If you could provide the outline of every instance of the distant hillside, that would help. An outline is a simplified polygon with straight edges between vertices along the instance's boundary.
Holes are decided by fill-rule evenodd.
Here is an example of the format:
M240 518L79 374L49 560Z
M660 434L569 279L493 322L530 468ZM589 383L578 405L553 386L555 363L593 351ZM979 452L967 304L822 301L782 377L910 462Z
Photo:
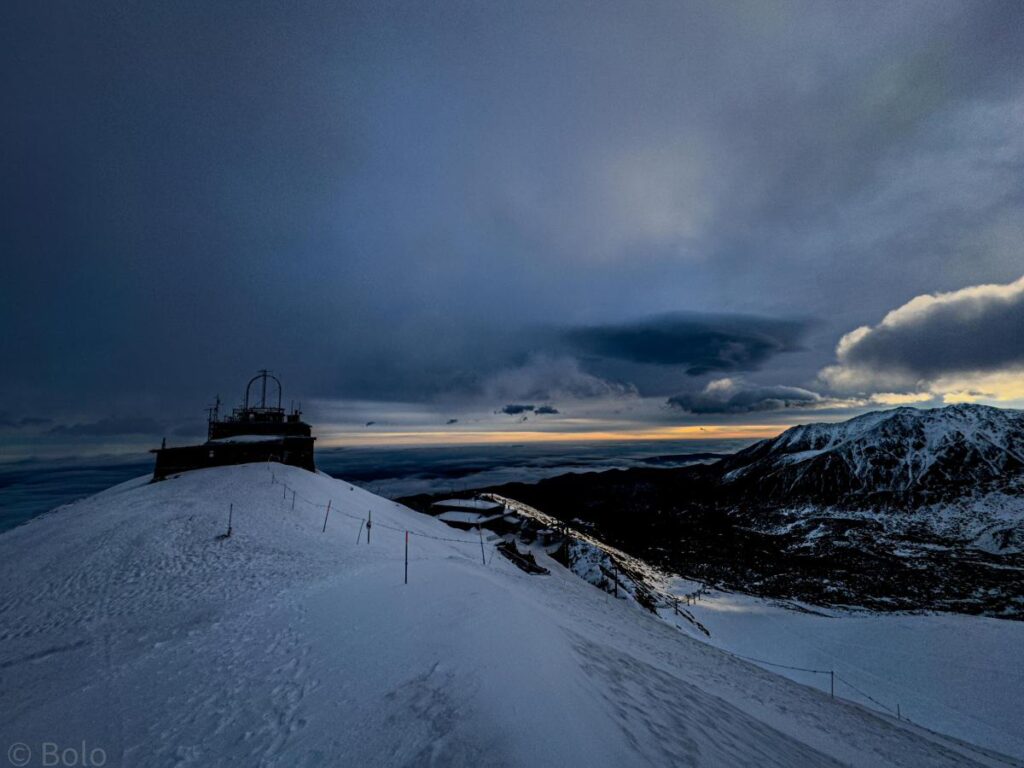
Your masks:
M732 492L738 491L765 501L788 505L807 500L830 504L917 503L930 500L953 499L1007 485L1024 470L1024 412L968 404L927 410L906 408L870 413L839 424L810 424L791 428L777 438L762 441L718 463L718 481Z
M1022 618L1024 609L1024 412L967 404L927 410L904 408L866 414L843 423L801 425L713 464L673 469L636 469L557 477L534 484L512 484L490 489L590 529L601 538L634 555L686 575L757 594L798 598L821 604L853 604L881 610L934 609Z

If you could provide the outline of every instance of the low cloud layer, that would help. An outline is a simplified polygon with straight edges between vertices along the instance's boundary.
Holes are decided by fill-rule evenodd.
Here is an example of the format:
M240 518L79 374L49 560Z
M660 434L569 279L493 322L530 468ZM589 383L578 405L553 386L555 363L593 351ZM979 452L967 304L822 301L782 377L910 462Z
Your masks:
M756 316L673 313L626 324L604 325L573 329L565 333L566 342L580 354L634 363L682 367L687 375L695 376L717 371L753 371L778 354L798 350L808 323L802 320L769 318Z
M91 422L84 422L67 425L59 425L49 430L51 435L100 437L113 436L140 435L156 435L164 431L164 425L154 419L143 417L108 417Z
M739 414L805 408L821 408L833 402L810 390L789 386L768 386L748 385L729 379L719 379L711 382L700 392L680 394L669 398L667 402L670 407L692 414Z
M0 414L0 429L20 429L41 427L46 425L52 423L52 419L39 417L15 417L5 412Z
M522 415L528 413L533 413L539 415L552 415L560 413L557 409L550 405L546 405L536 406L532 404L506 404L499 412L508 415Z
M509 415L519 415L525 413L534 411L534 405L526 404L507 404L501 409L501 413Z
M1008 284L979 285L945 293L918 296L887 314L877 325L860 327L842 337L836 349L837 363L824 369L820 377L835 389L848 392L889 390L898 391L924 390L943 395L959 393L1003 399L1019 396L1021 388L1019 375L1024 366L1024 278Z

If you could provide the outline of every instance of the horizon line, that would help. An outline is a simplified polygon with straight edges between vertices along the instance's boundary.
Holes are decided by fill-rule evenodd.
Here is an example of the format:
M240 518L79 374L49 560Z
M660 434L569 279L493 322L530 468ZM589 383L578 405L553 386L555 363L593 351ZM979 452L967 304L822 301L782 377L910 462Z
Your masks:
M477 445L517 443L572 442L666 440L763 439L775 437L794 425L788 424L752 424L748 425L706 425L662 427L620 430L600 430L575 432L532 430L445 431L431 430L418 431L412 430L371 432L367 433L345 432L322 434L318 436L319 446L328 448L373 445Z

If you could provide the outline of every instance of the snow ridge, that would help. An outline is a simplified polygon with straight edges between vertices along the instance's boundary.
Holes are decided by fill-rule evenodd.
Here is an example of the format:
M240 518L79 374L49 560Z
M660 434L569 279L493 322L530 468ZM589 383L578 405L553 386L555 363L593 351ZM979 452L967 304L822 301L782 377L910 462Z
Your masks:
M1024 470L1024 412L972 404L961 404L934 409L901 408L868 414L840 423L815 423L791 428L775 439L760 442L726 460L725 484L750 479L790 495L814 492L840 495L892 493L949 495L949 491L962 492L964 482L972 487L1001 481Z
M190 472L154 485L135 480L0 535L0 675L1 735L7 743L87 743L105 750L109 764L199 766L437 765L470 766L828 765L901 766L1005 765L1007 759L964 748L956 742L798 685L696 641L625 600L615 600L546 558L550 576L529 576L498 557L481 562L480 539L345 483L292 467L249 465ZM405 530L424 534L411 542L409 584L403 584ZM310 503L292 505L280 481ZM229 505L233 504L233 535L224 539ZM372 513L372 544L359 523Z

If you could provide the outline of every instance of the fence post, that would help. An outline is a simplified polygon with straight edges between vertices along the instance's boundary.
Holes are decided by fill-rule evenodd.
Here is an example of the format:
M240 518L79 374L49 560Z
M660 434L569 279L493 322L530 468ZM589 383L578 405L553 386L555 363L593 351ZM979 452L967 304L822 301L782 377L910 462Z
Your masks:
M486 560L483 540L482 537L482 527L478 526L478 530L480 541L481 555L482 559L482 563L486 566Z
M283 482L283 491L282 500L286 500L287 489L287 485Z
M405 573L404 582L407 586L408 582L408 556L409 534L408 529L405 532Z
M830 694L833 699L834 697L834 683L835 679L834 670L830 670Z
M233 506L233 502L229 506L229 519L227 531L226 537L230 537L232 533L232 528Z
M296 492L294 490L293 493L292 503L291 507L292 511L294 511L295 505L296 496Z
M325 518L323 526L322 532L326 532L326 526L329 514L331 507L332 500L330 498L326 509Z
M371 531L372 523L372 510L368 510L368 516L366 524L367 536L367 544L370 544Z
M357 542L356 540L357 546L361 539L362 530L365 523L365 521L360 521L360 527L357 533Z

